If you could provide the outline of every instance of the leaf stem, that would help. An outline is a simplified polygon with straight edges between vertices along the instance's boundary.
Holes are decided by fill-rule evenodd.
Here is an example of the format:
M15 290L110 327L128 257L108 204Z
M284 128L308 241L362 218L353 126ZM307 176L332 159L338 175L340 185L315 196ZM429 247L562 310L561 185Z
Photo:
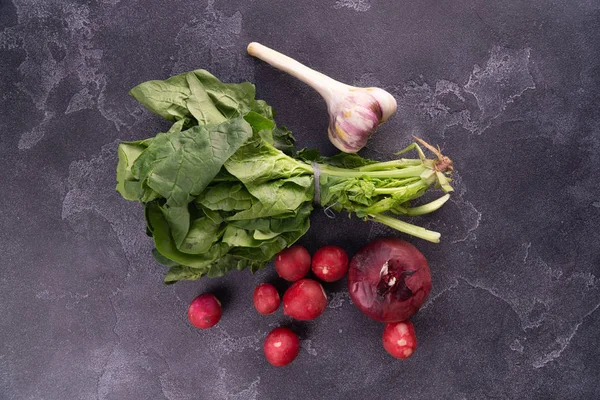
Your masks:
M391 161L382 162L366 165L362 167L357 168L357 170L362 171L373 171L389 169L394 168L402 168L410 166L414 166L421 165L424 161L417 159L400 159Z
M421 165L412 166L395 170L375 171L368 171L352 170L333 167L323 164L318 164L322 174L338 177L355 178L365 177L374 178L407 178L420 176L428 167Z
M408 223L385 215L379 214L370 214L369 216L375 221L383 224L402 232L434 243L439 243L440 239L440 233L433 231L428 230L422 227L417 226Z
M404 214L408 216L417 216L427 214L435 211L441 207L450 197L449 193L429 203L420 206L404 208L400 211Z

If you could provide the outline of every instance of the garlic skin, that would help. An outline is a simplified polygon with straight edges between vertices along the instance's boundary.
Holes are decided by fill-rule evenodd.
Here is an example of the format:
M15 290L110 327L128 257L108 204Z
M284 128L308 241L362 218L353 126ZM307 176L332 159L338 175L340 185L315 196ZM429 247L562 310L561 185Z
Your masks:
M353 153L358 151L365 146L368 140L380 124L386 121L396 110L396 102L392 95L380 88L356 88L348 86L348 94L342 98L336 99L329 104L330 122L328 130L329 139L337 148L344 152Z
M340 150L347 153L355 153L365 146L368 140L380 124L386 121L396 112L397 106L395 98L388 92L380 88L361 88L348 85L337 81L300 63L293 59L258 43L253 42L248 45L247 50L249 54L258 58L283 71L288 73L314 88L326 101L330 118L328 133L330 141Z

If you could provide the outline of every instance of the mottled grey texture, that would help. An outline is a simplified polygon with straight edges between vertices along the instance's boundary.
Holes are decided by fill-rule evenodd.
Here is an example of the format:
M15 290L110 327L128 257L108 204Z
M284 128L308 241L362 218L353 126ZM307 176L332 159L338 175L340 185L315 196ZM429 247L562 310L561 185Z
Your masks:
M0 398L5 399L401 399L591 399L600 397L600 114L600 3L591 0L563 1L383 1L377 0L243 1L10 0L0 1L0 254ZM430 260L435 287L424 309L414 319L420 347L410 361L396 361L385 353L380 342L382 326L365 318L351 304L343 283L327 286L331 301L325 315L313 322L292 324L302 336L302 353L291 366L279 370L267 364L262 354L262 339L271 328L290 322L279 312L260 318L250 304L254 285L273 276L272 267L255 275L242 271L220 279L162 285L163 269L152 260L150 239L145 236L141 207L121 199L114 190L117 142L150 136L167 125L144 110L126 94L136 83L202 67L226 81L253 80L260 96L277 109L277 120L294 131L300 146L316 146L329 155L335 151L326 138L327 116L323 101L308 87L244 54L250 40L272 46L345 82L385 87L398 98L398 113L374 137L363 154L381 159L391 158L415 133L439 145L456 162L455 195L442 210L418 221L443 233L439 246L410 238ZM352 253L373 237L395 233L378 226L338 216L333 222L320 212L314 214L310 232L300 241L312 251L325 244L340 244ZM225 306L223 320L212 330L196 331L186 320L186 306L194 296L209 289L219 294Z

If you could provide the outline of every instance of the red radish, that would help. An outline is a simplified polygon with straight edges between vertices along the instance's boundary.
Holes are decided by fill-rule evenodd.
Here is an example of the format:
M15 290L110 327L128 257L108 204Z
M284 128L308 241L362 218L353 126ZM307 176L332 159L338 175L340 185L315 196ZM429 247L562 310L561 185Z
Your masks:
M312 271L318 278L325 282L333 282L342 278L346 273L348 269L348 257L346 253L342 248L335 246L325 246L318 250L314 255L312 259Z
M188 310L188 318L192 325L201 329L206 329L211 327L218 323L222 314L221 304L217 298L212 294L206 293L196 297L190 304Z
M270 284L266 283L262 283L255 288L253 295L253 300L254 306L259 313L265 315L271 314L276 311L280 304L280 298L279 294L274 286Z
M384 328L382 341L385 349L390 355L400 359L405 359L410 357L414 352L417 346L416 336L413 324L409 321L399 322L386 324L385 328Z
M292 317L298 320L311 320L316 318L323 313L327 305L327 298L324 290L320 283L311 279L303 279L294 283L285 293L283 297L283 302L284 314Z
M310 270L311 258L307 250L303 246L295 245L278 253L275 259L275 268L279 276L287 281L294 282L306 276Z
M350 297L359 310L372 319L382 322L393 322L404 321L417 312L424 303L432 287L429 266L424 256L412 245L407 242L394 238L381 238L373 241L359 250L351 260L348 275L348 284Z
M299 352L300 344L299 338L290 328L280 327L271 331L267 336L264 342L264 351L267 361L274 366L281 367L290 364L297 356Z

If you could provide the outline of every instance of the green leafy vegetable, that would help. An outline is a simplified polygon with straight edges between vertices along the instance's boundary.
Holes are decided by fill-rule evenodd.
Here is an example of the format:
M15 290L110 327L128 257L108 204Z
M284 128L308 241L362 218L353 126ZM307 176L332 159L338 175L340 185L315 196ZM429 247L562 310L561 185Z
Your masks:
M194 126L187 130L173 133L159 133L145 150L136 159L131 170L133 176L165 198L169 206L182 206L188 204L194 197L202 192L214 178L220 170L226 160L233 155L252 134L252 130L250 126L242 117L224 121L218 125Z
M320 206L353 214L362 219L377 221L409 234L435 242L439 241L439 234L400 220L390 215L417 216L435 211L449 199L448 194L427 204L411 207L410 202L420 197L431 187L436 186L447 192L452 190L447 175L452 169L451 161L434 148L421 141L437 158L427 159L417 142L402 151L416 150L419 158L379 162L344 153L324 158L315 150L304 149L294 154L294 139L290 131L276 125L271 107L254 97L255 89L251 83L225 84L206 71L197 70L164 80L145 82L131 90L131 94L151 111L174 122L168 131L145 140L121 143L118 150L117 191L126 199L144 204L147 231L156 244L153 254L157 262L168 267L165 283L220 276L230 271L248 268L253 272L262 267L280 251L296 242L309 228L309 219L315 197L315 184L320 188Z

